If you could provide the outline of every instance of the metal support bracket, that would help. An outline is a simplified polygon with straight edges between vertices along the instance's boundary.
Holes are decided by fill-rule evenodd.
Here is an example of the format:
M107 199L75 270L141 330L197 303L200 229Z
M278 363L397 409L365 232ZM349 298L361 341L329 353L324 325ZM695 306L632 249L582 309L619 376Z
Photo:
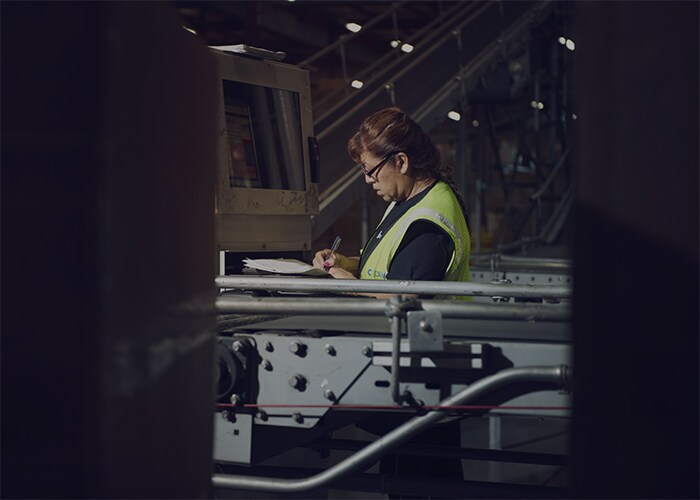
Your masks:
M407 326L410 352L440 352L444 351L442 320L442 314L438 311L422 311L411 311L407 312Z
M392 335L392 356L391 379L391 391L393 400L398 404L412 400L412 395L407 391L400 393L399 381L400 359L400 341L401 337L402 323L405 319L408 311L421 309L421 303L414 299L408 299L402 296L395 296L390 298L386 305L386 315L390 318Z

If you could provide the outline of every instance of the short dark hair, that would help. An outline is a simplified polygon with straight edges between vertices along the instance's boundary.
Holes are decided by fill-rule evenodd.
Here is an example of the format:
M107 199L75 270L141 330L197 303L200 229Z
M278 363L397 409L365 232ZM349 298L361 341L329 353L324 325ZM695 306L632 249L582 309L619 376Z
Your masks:
M364 119L356 133L349 139L347 148L350 158L357 163L361 162L361 156L363 152L368 152L377 157L384 157L395 152L404 152L409 158L411 167L414 171L414 175L420 175L428 178L445 181L456 194L469 228L469 219L464 200L454 182L452 174L452 168L446 165L442 165L439 151L435 146L430 138L422 129L419 124L412 119L398 107L391 107L376 112Z
M361 124L358 131L351 137L348 143L348 154L353 161L360 164L360 157L363 152L368 152L378 157L383 157L393 152L404 152L409 158L416 174L435 179L441 178L441 163L440 154L430 138L415 121L397 107L390 107L374 113L366 118Z

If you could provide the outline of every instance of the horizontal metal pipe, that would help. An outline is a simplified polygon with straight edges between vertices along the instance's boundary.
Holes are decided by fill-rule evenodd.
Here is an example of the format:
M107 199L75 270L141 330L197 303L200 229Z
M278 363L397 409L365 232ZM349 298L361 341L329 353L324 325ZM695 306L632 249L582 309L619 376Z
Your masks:
M282 315L313 315L318 316L345 315L385 316L387 302L371 298L292 297L253 297L230 295L224 295L217 298L216 303L217 312L221 314ZM457 301L435 300L424 300L420 302L424 310L441 312L444 318L517 320L536 321L569 321L571 317L571 310L568 304L541 304L525 303L521 304L505 303L472 303Z
M487 253L483 254L472 254L470 257L470 270L475 271L482 266L488 265L491 261L495 261L497 271L503 268L512 269L530 270L563 271L570 272L573 268L573 262L571 259L555 258L543 258L535 257L506 255L498 253Z
M366 447L330 468L311 477L299 479L287 479L237 475L214 474L212 479L213 487L285 493L294 493L307 491L326 486L333 481L351 474L376 461L380 457L445 417L447 410L438 410L415 417L381 437ZM477 381L455 395L447 398L439 405L444 406L461 405L471 402L488 393L505 386L517 383L528 382L552 383L562 385L568 382L568 367L564 366L526 367L506 369Z
M406 295L414 294L421 295L481 296L526 297L539 298L572 298L572 290L570 286L556 285L503 284L492 284L463 282L388 280L351 280L298 277L227 275L216 277L216 285L220 288L243 290L260 290L280 292L310 292L321 293L325 292L358 293L380 293Z

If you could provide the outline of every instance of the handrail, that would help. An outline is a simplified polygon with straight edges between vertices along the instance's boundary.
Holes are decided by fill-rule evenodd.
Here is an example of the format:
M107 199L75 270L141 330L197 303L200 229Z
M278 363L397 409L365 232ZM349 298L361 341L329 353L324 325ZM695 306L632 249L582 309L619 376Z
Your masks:
M411 62L402 67L392 74L393 80L396 80L413 70L416 65L422 62L429 57L453 36L451 32L421 51L419 55L411 59ZM479 3L478 9L457 25L454 29L462 29L468 24L478 17L478 16L492 5L484 3ZM369 102L377 95L384 90L384 86L380 86L363 99L356 107L362 107L365 103ZM340 119L316 134L319 139L324 137L331 131L341 124L344 120ZM318 122L335 110L331 110L322 117L315 121Z
M470 256L470 261L478 262L484 260L491 260L495 258L498 261L511 263L515 266L520 265L525 268L552 269L571 269L573 265L572 259L566 258L539 257L535 256L506 255L496 252L487 252L479 254L473 253Z
M334 316L341 315L386 316L387 302L371 298L297 297L253 297L237 295L221 295L216 300L216 309L219 314L286 315L313 315ZM568 304L510 303L469 303L456 301L434 300L421 300L419 304L423 310L440 312L443 318L476 319L486 319L528 321L562 322L571 320L571 310Z
M434 19L412 36L407 39L408 43L412 43L416 40L421 39L425 33L435 33L433 30L434 26L441 24L449 20L454 19L456 14L459 10L465 8L462 4L456 3L453 7L445 12L440 16ZM371 73L375 68L379 67L388 68L387 62L391 57L395 55L398 48L394 49L390 49L382 56L378 58L368 66L362 69L356 76L357 79L363 80L366 75ZM345 85L338 87L313 105L315 109L321 108L329 101L340 94L346 89ZM321 115L317 120L318 123L323 120L328 114L333 112L336 108L332 108ZM461 15L466 15L466 13L473 9L475 4L469 3ZM363 91L360 88L359 92Z
M215 283L220 288L247 290L262 290L280 292L317 292L372 293L406 295L412 294L419 295L480 296L535 297L553 299L572 298L572 287L561 285L505 284L494 284L463 282L390 280L351 280L299 277L232 275L217 276Z
M306 66L317 59L330 52L331 52L341 45L348 42L368 29L401 7L405 5L406 1L403 1L395 4L385 12L379 15L365 24L362 30L354 33L341 35L337 41L321 50L298 64L298 66L302 67Z
M429 114L432 109L448 95L453 92L462 82L469 79L478 71L488 64L493 57L499 55L503 45L511 41L522 33L531 24L533 16L538 16L549 5L551 5L551 0L541 0L536 7L524 15L496 40L487 46L475 57L466 65L460 67L453 77L448 80L439 90L434 93L431 99L427 100L421 108L414 113L414 119L419 121ZM459 29L463 29L462 25Z

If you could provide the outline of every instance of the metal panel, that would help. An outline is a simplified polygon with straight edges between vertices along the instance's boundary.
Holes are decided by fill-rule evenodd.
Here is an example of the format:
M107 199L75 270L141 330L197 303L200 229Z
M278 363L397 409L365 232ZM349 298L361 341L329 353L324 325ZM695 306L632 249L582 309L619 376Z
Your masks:
M255 424L307 428L316 424L320 416L327 412L328 408L281 409L267 406L280 404L301 405L330 405L342 399L345 393L371 361L365 352L369 343L363 339L342 337L315 338L309 336L293 335L255 334L260 363L257 373L257 393L256 402L259 406L259 410L266 412L266 418L255 417Z
M214 414L214 460L219 461L241 463L250 463L252 458L253 428L253 419L252 415L242 413L234 415L226 411Z
M407 311L407 324L410 347L411 352L421 351L423 352L436 351L443 351L442 315L436 311Z
M219 250L238 251L280 251L309 250L311 246L311 215L318 213L317 185L311 181L309 139L314 136L308 71L287 64L223 53L212 49L212 53L218 63L219 83L216 89L219 107L218 122L218 174L216 192L217 238ZM299 123L285 123L285 129L291 132L299 130L303 172L294 171L303 175L305 189L231 188L229 178L229 149L222 80L294 92L299 96Z
M220 249L231 251L277 251L310 250L311 229L308 216L300 215L241 215L217 214L217 232Z

